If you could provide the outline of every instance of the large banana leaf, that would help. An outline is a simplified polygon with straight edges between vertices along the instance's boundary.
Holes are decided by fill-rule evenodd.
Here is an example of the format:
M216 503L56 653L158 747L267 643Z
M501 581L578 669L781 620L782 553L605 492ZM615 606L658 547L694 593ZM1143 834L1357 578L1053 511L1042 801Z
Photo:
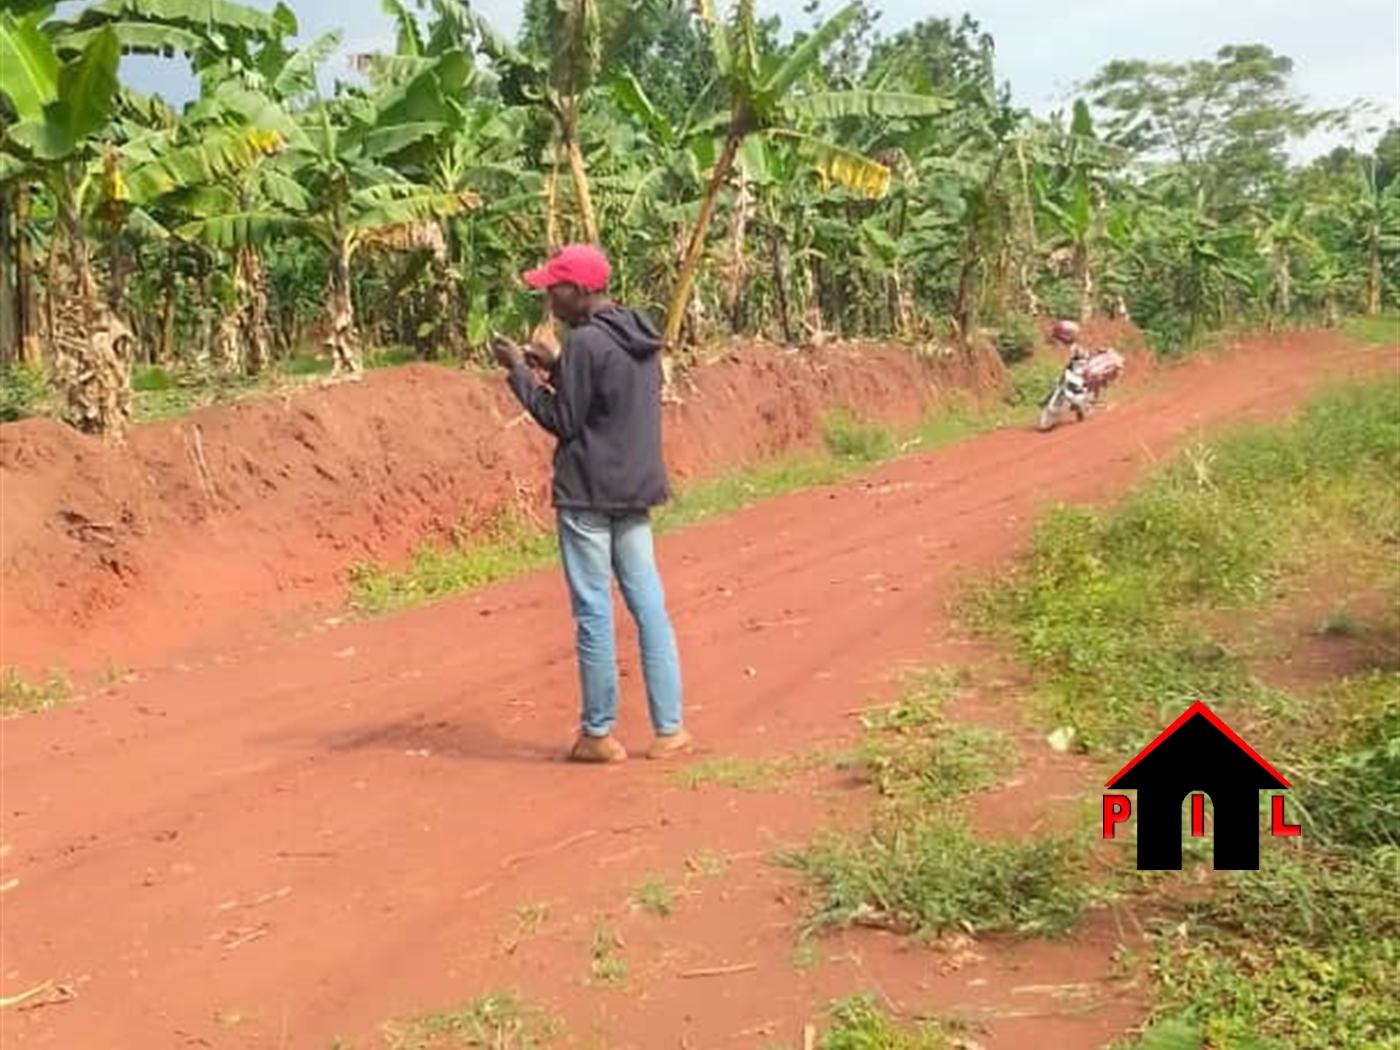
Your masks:
M64 65L59 72L59 101L48 111L75 144L103 128L112 114L118 88L118 70L121 54L120 44L115 33L109 27L95 35L77 59Z
M291 55L272 79L273 96L284 100L293 99L310 92L316 87L316 69L338 49L343 37L339 30L332 30L320 36Z
M102 24L90 29L62 32L58 37L59 49L65 52L80 51L86 48L97 34L110 30L115 34L124 53L170 56L177 52L193 55L207 47L208 39L195 32L180 27L147 22L118 21Z
M631 70L625 69L612 81L612 92L614 100L623 111L639 120L652 134L660 145L669 148L673 146L675 137L673 128L665 116L658 111Z
M366 226L381 225L385 226L422 221L431 218L442 218L479 207L481 202L477 194L468 191L446 192L390 175L386 178L373 180L352 193L352 206L358 216L357 225Z
M450 116L446 100L461 93L474 71L470 59L462 50L452 50L432 59L408 80L383 92L374 105L374 124L382 126L420 122L445 121Z
M311 235L325 243L325 231L308 220L256 210L223 214L185 223L176 232L183 239L200 241L213 247L229 250L243 245L263 247L275 240L296 235Z
M861 13L861 3L853 2L847 4L823 22L792 52L775 72L762 86L761 93L776 104L781 104L788 91L805 75L817 67L822 54L839 39L854 23Z
M396 52L402 56L421 56L425 50L423 40L416 21L411 12L398 0L381 0L381 6L384 12L394 19L397 31Z
M270 38L280 37L287 30L287 22L276 13L269 14L255 7L223 0L105 0L85 8L71 26L74 31L86 29L106 23L122 21L170 23L200 28L210 33L233 30Z
M196 185L216 183L237 177L280 146L280 140L275 134L254 129L240 129L207 136L196 145L173 150L127 173L124 179L128 198L139 204L150 204L168 194Z
M8 11L0 11L0 94L7 96L21 120L42 120L44 107L58 98L59 62L49 42L32 19L18 20Z
M201 100L192 107L186 119L195 122L203 119L218 121L230 115L236 116L249 127L276 134L290 147L304 148L307 144L304 130L284 107L262 92L250 89L236 82L229 81L220 85L211 98Z
M389 158L424 140L441 134L447 126L441 122L422 121L373 128L365 132L360 140L359 151L365 157L380 159Z
M57 78L57 97L43 108L41 119L23 119L8 130L9 138L40 162L61 161L76 153L88 137L105 126L114 110L118 90L117 69L120 59L120 47L110 28L95 36L86 50L77 59L60 66Z
M297 213L306 211L310 204L309 198L304 188L294 177L280 170L274 165L268 164L260 167L257 172L257 189L268 202L288 212Z
M790 115L824 121L856 117L910 118L934 116L949 111L954 105L948 100L924 94L851 90L847 91L817 93L795 97L784 102L785 109Z
M891 177L889 168L857 152L817 138L786 129L774 129L767 133L773 137L792 142L800 155L808 159L824 178L841 186L853 193L869 199L881 199L888 193Z

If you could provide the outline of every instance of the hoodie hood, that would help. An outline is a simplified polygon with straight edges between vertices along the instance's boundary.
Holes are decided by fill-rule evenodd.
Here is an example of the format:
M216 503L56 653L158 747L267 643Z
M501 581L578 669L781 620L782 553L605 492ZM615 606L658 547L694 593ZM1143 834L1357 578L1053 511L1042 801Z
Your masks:
M661 345L660 334L647 316L631 308L614 305L590 316L588 324L604 329L634 360L642 361L657 353Z

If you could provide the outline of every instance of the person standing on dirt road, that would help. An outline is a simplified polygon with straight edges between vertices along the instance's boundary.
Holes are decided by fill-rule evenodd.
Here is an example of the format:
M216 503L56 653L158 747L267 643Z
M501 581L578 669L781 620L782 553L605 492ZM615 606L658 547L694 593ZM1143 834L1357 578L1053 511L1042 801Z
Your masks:
M562 559L576 627L576 651L582 696L581 729L568 758L583 762L618 762L628 757L614 733L618 696L611 584L614 573L637 628L650 717L655 737L648 756L660 759L687 750L693 741L684 726L679 655L656 562L650 512L670 496L661 447L661 338L647 317L606 297L611 265L600 249L571 244L523 276L528 286L545 292L551 313L570 329L560 353L537 339L525 350L498 336L492 348L516 397L540 426L555 437L552 490ZM532 365L547 374L547 385L536 378Z

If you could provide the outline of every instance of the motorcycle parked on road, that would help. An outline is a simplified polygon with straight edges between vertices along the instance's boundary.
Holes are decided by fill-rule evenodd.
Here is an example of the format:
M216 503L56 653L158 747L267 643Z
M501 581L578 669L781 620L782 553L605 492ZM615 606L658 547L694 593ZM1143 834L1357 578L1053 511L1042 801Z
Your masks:
M1126 361L1115 349L1107 348L1092 353L1080 352L1071 357L1054 388L1042 403L1037 429L1043 433L1056 427L1061 415L1068 409L1082 422L1099 400L1101 392L1120 376Z

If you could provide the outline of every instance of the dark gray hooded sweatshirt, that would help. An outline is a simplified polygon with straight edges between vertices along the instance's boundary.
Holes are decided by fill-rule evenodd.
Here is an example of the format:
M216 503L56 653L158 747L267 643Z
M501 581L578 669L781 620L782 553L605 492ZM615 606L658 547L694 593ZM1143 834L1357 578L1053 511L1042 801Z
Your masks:
M523 362L511 369L508 380L513 392L532 417L557 439L553 462L552 501L557 508L620 514L642 512L665 502L670 495L661 446L661 371L659 334L645 314L614 304L590 316L569 334L545 387Z

